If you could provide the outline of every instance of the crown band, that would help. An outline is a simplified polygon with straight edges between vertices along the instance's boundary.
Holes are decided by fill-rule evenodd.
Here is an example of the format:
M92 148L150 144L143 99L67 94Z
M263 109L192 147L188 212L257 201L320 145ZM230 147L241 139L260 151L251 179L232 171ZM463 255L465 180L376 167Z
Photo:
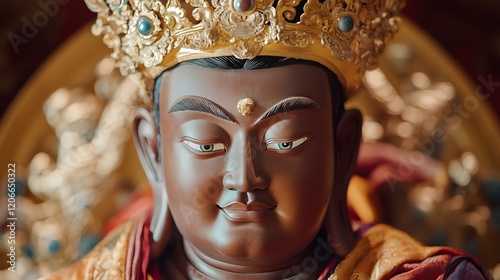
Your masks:
M104 41L113 51L112 55L123 75L139 73L146 88L151 86L154 79L163 71L180 62L200 58L223 56L234 56L241 59L250 59L260 55L281 56L315 61L324 65L336 73L347 92L356 89L360 83L363 72L376 66L377 57L397 29L397 15L405 4L405 0L303 0L188 0L182 4L177 0L168 0L166 4L156 0L85 0L91 10L98 13L98 18L92 29L94 35L104 35Z

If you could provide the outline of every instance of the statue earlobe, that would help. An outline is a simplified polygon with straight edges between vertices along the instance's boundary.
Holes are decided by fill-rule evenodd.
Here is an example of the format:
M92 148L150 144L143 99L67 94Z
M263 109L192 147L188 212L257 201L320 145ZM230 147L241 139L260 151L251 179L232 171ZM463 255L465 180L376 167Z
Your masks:
M168 200L163 173L160 154L160 147L161 143L158 143L158 131L153 117L151 113L145 109L142 108L137 111L133 124L133 129L134 141L139 158L152 189L154 200L154 206L150 228L152 235L151 257L156 259L163 250L169 238L173 225L173 221L170 215L168 207Z
M347 110L342 116L336 128L335 140L335 178L329 205L325 218L324 226L330 240L330 244L337 255L344 256L348 254L353 248L355 241L355 236L351 224L347 204L347 190L350 179L355 170L358 151L361 139L362 116L358 110Z

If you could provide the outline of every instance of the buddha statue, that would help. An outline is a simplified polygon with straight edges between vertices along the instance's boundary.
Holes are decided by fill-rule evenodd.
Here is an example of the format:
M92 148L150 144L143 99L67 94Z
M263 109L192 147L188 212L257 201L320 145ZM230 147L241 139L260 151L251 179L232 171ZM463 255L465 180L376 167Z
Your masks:
M123 75L133 76L139 83L147 108L138 109L132 126L136 148L153 193L151 211L133 218L117 227L83 259L46 279L413 279L455 279L459 277L479 279L488 277L474 257L455 249L444 247L425 247L404 233L387 225L358 224L354 226L346 203L347 187L356 167L361 138L362 117L358 110L344 108L344 102L356 92L364 72L376 66L377 56L397 30L397 15L404 5L403 0L353 1L289 1L250 0L178 1L138 0L132 1L86 0L88 7L99 15L92 32L102 35Z

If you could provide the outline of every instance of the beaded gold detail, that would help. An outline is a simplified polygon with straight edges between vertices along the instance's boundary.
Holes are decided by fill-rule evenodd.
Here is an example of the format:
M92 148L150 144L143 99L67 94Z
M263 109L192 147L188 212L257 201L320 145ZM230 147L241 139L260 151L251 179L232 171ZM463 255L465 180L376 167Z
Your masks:
M94 35L103 35L105 44L113 50L112 56L123 74L139 73L148 87L152 84L152 80L164 70L180 62L193 59L228 55L243 59L250 59L260 55L280 56L311 60L323 64L338 75L340 81L348 91L358 86L365 70L375 68L377 57L397 29L397 15L404 5L406 0L208 0L186 0L182 3L178 0L85 0L89 8L99 15L92 29Z

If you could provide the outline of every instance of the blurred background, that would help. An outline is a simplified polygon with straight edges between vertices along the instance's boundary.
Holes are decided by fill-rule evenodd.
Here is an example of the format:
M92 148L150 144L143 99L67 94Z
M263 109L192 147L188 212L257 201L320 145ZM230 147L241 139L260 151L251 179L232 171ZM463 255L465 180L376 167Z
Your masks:
M0 145L1 165L11 160L11 155L21 158L17 170L16 194L20 219L17 240L21 244L20 273L16 279L31 279L47 273L80 257L91 249L100 239L110 217L128 201L135 198L136 190L144 190L144 179L129 140L130 114L139 103L132 84L113 71L112 61L103 58L106 50L93 52L88 42L101 46L102 39L82 36L88 41L72 41L73 51L59 56L66 68L57 68L62 77L34 74L70 36L95 19L82 0L21 0L0 3L0 116L7 115L18 92L30 92L31 100L24 100L31 113L17 112L24 120L17 120L6 142L0 137ZM404 184L398 181L379 190L372 200L374 211L359 210L365 220L388 223L406 231L426 244L455 246L474 254L500 279L500 146L498 126L500 111L500 3L496 0L456 1L409 0L404 13L445 50L445 55L428 51L437 48L414 29L408 27L416 36L398 38L400 42L387 49L383 57L383 71L375 71L366 76L365 86L351 103L361 108L365 117L363 136L365 143L386 142L406 150L418 150L444 163L446 179L420 184ZM0 194L0 270L5 268L4 253L6 238L3 222L5 195L3 190ZM478 99L467 99L478 86L490 93L477 111L475 106ZM450 70L443 66L448 61L435 59L434 55L451 57L458 65ZM370 189L362 179L353 181L359 189ZM43 86L44 77L49 83L61 83L60 88ZM30 77L38 81L23 89ZM90 81L87 73L95 73ZM6 175L2 169L0 180ZM377 218L369 213L380 213ZM6 118L0 119L1 126Z

